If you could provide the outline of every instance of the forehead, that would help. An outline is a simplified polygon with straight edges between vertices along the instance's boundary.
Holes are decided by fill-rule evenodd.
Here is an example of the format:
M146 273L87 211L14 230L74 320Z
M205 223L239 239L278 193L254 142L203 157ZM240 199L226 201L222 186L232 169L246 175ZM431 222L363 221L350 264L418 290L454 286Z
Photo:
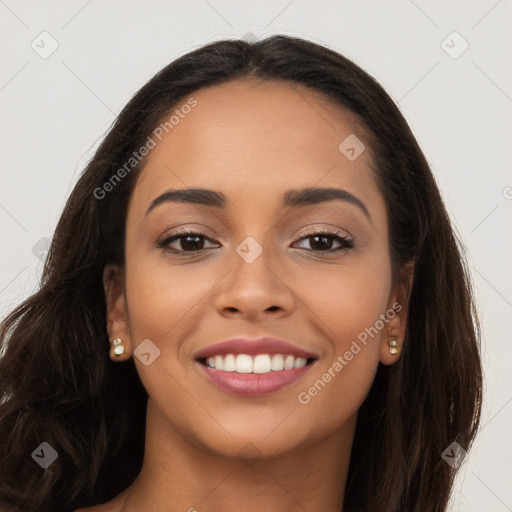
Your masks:
M251 79L231 82L198 90L191 95L196 102L193 108L180 109L191 97L182 99L167 117L177 110L172 127L167 129L151 151L133 194L134 206L147 206L157 195L170 188L200 187L220 190L230 199L258 198L262 204L273 195L292 188L320 186L325 187L340 187L373 201L379 201L379 195L371 168L371 159L368 145L358 158L352 161L338 147L348 137L356 137L364 144L364 135L358 130L349 113L329 101L321 94L300 85Z

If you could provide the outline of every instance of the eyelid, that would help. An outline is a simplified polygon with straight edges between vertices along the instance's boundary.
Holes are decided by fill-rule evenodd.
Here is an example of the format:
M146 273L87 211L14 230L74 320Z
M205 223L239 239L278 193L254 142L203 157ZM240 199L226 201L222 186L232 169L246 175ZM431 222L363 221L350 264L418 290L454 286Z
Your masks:
M159 241L163 240L179 235L189 235L187 234L196 235L200 235L211 240L215 238L220 238L215 234L209 234L212 232L205 227L190 225L189 224L185 226L180 226L176 227L171 230L167 231L161 236L159 237Z
M347 232L334 227L324 228L317 227L315 228L311 228L301 234L299 238L293 243L293 245L316 236L326 235L335 239L340 246L333 249L333 248L323 251L317 251L310 249L306 249L298 247L299 250L303 250L309 253L320 256L326 256L340 253L349 249L353 249L355 246L353 237Z
M166 233L158 239L156 243L157 247L161 248L165 248L171 239L178 239L183 236L190 235L194 235L202 237L207 240L211 242L218 243L201 228L183 227L179 227L170 232ZM192 254L192 251L188 251L188 253ZM186 252L184 251L175 251L178 252Z
M292 247L296 244L314 236L326 235L335 238L340 246L334 249L328 249L324 251L319 250L307 249L299 247L297 249L311 253L321 255L337 254L345 250L354 248L354 241L352 236L347 232L337 227L322 228L317 226L315 227L310 227L295 237ZM201 229L195 229L188 226L178 228L160 238L156 243L157 248L166 252L182 257L198 255L203 254L212 248L206 248L189 251L174 249L167 247L172 243L187 235L193 235L204 238L204 240L214 244L219 244L216 240L209 236Z
M353 241L353 236L348 232L339 228L332 226L325 228L320 227L316 226L317 227L308 228L300 234L301 239L306 236L309 236L317 234L326 234L337 235L345 239Z

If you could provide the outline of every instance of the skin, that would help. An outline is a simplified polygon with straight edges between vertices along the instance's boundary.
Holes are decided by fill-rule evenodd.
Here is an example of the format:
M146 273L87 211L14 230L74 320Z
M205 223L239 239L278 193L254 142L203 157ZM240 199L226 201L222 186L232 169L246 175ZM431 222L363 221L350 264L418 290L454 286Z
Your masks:
M126 267L104 269L109 339L122 338L126 351L117 361L127 360L142 340L150 339L162 352L148 367L135 357L137 369L148 394L145 463L135 483L110 502L87 510L110 511L252 511L342 510L343 495L358 410L370 388L379 363L392 364L400 356L389 354L389 339L396 339L402 348L412 269L392 278L385 202L374 180L369 146L353 163L338 150L339 143L352 133L365 141L348 114L308 88L281 83L243 80L194 92L197 106L154 147L132 193L126 225ZM200 349L238 335L279 337L319 356L305 378L271 395L250 398L226 394L204 378L193 355ZM359 335L398 301L403 307L306 406L296 397L324 375ZM371 218L353 203L337 200L293 208L282 207L282 194L289 189L314 186L344 189L363 201ZM167 189L209 188L223 193L230 201L225 209L182 203L164 203L145 214L152 201ZM177 226L205 232L211 241L205 240L203 254L179 256L156 246L159 240L174 233ZM319 233L335 228L354 241L354 247L329 254L316 248L308 230ZM263 253L251 264L240 257L235 248L249 235L261 245ZM258 455L253 465L246 464L237 453L250 442ZM178 238L171 247L184 251ZM333 248L340 247L336 239L328 238Z

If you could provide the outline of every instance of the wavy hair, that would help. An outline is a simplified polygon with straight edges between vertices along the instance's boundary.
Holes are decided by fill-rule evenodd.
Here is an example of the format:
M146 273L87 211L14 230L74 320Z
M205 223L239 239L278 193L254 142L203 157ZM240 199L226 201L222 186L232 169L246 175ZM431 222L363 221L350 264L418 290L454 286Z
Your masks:
M390 251L394 271L415 259L414 280L410 294L406 338L400 359L391 366L380 365L370 392L360 408L345 493L345 508L378 512L445 512L456 472L440 455L454 441L468 451L477 430L481 410L482 376L479 350L480 331L464 252L451 224L430 167L401 112L376 80L338 52L306 40L279 35L251 43L240 40L224 40L208 44L175 60L146 83L125 106L78 180L66 204L55 231L38 290L3 319L0 334L0 503L27 512L72 510L109 501L135 480L143 462L147 397L132 359L122 364L110 362L102 272L107 264L123 265L126 216L129 199L146 158L141 160L102 200L97 192L126 162L177 104L198 89L240 79L257 79L298 84L323 94L335 107L347 110L364 130L371 150L373 169L388 211ZM31 458L31 453L44 440L57 450L57 460L44 471Z

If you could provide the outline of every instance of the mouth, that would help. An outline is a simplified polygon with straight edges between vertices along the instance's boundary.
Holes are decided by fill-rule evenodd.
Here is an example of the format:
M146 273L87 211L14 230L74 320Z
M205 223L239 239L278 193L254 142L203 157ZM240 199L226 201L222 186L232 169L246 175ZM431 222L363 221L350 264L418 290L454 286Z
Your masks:
M255 355L230 353L225 355L217 355L206 358L199 358L198 362L207 367L214 370L226 372L232 372L240 374L267 374L272 372L287 371L304 367L317 360L313 357L308 358L296 357L291 354L259 354Z
M292 384L309 372L318 359L317 355L313 354L284 341L268 338L252 340L238 338L222 342L202 350L195 355L195 359L198 364L198 368L208 381L220 390L233 395L252 396L261 396L276 392Z
M246 397L255 397L268 395L279 391L291 385L303 377L315 364L317 358L296 358L292 355L280 354L260 354L253 356L246 354L228 354L224 356L220 355L199 360L198 368L204 377L218 389L228 394Z

